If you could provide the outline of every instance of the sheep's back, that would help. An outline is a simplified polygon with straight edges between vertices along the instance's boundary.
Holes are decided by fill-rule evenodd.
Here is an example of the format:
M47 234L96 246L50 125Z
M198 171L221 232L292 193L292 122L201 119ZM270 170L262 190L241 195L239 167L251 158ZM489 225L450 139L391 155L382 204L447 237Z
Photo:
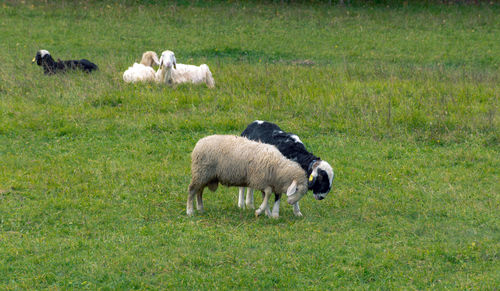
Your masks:
M270 185L277 169L288 166L288 160L282 156L276 148L270 145L252 141L242 137L227 135L215 135L200 139L192 152L192 175L198 179L206 180L205 182L216 180L223 184L230 186L252 186L258 189L262 189L262 185Z
M127 82L147 81L151 81L155 79L155 72L153 68L141 64L135 63L124 72L123 77L124 81Z
M191 82L196 84L201 83L203 84L206 73L200 66L191 65L183 64L177 64L175 70L174 68L176 82L180 83Z

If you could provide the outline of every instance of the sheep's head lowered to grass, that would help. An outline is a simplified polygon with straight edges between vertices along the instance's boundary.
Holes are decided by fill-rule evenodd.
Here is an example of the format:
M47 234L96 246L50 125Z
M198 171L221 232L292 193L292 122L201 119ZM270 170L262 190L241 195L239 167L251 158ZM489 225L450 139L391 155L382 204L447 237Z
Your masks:
M286 192L287 198L287 202L291 205L292 205L298 202L306 193L308 189L306 185L304 184L300 184L296 181L298 180L293 180L291 185L288 187Z
M316 160L311 163L310 167L311 169L311 173L309 177L309 188L312 189L313 193L315 199L320 200L324 199L331 190L334 174L332 167L326 162L322 160L316 161Z
M275 146L250 140L244 137L229 135L212 135L199 140L191 153L191 173L192 179L188 189L188 196L186 212L189 216L193 214L193 200L196 195L199 212L203 210L202 194L205 187L215 192L219 183L228 186L245 186L262 191L264 195L262 204L255 212L256 216L265 212L267 216L272 216L268 206L268 201L272 192L279 197L285 192L287 196L287 203L294 205L306 194L308 187L305 171L295 162L284 157Z

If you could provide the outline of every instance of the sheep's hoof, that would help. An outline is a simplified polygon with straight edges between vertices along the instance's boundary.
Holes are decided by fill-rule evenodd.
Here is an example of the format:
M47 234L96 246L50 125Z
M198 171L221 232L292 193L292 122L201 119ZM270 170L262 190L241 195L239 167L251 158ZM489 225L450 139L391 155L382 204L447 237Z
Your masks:
M272 213L271 216L271 218L276 219L280 218L279 217L279 214L277 213Z
M255 216L258 217L262 212L262 211L260 208L255 211Z
M188 216L192 216L193 214L193 210L188 209L186 212Z
M253 204L246 204L247 209L254 209L255 208ZM243 208L242 206L241 208Z
M303 216L301 212L297 212L299 213L293 213L296 215L294 216L301 217Z
M238 207L242 209L245 209L245 205L243 204L238 204Z

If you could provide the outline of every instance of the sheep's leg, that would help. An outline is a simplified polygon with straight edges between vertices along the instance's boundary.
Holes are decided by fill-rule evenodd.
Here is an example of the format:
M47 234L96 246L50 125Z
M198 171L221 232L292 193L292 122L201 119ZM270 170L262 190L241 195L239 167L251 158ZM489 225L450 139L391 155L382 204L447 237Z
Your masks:
M187 202L186 212L188 216L191 216L193 214L194 202L194 198L198 191L197 187L196 187L191 184L189 187L188 191L189 191L188 195Z
M206 83L208 88L214 88L214 79L211 72L210 71L208 67L207 66L206 77L205 75Z
M239 187L238 202L238 207L244 209L245 205L244 207L244 199L245 187Z
M293 204L293 211L294 215L298 217L302 217L303 216L301 212L300 213L299 202L295 202L297 203Z
M259 208L255 211L255 215L258 216L263 212L265 211L268 216L270 213L269 208L268 201L271 195L272 189L269 187L267 187L264 191L263 195L264 195L263 201Z
M272 217L271 216L270 204L268 203L266 209L265 208L265 213L268 217ZM262 192L262 197L264 200L265 196L265 192Z
M265 211L266 216L271 217L271 215L270 204L268 203L266 208Z
M254 209L254 203L253 190L252 188L248 188L246 196L246 200L245 202L248 209Z
M275 194L275 202L273 206L271 217L275 218L279 218L279 213L280 201L281 195L279 194Z
M196 194L197 200L197 209L201 214L204 210L203 207L203 203L202 199L203 189L199 190Z

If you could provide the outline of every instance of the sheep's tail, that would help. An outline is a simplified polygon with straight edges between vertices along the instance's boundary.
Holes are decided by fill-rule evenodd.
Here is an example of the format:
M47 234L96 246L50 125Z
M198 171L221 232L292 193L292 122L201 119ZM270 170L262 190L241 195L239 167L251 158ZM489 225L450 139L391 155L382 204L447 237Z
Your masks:
M201 66L205 72L205 77L207 86L210 88L214 88L215 84L214 79L211 72L206 64L201 65Z

